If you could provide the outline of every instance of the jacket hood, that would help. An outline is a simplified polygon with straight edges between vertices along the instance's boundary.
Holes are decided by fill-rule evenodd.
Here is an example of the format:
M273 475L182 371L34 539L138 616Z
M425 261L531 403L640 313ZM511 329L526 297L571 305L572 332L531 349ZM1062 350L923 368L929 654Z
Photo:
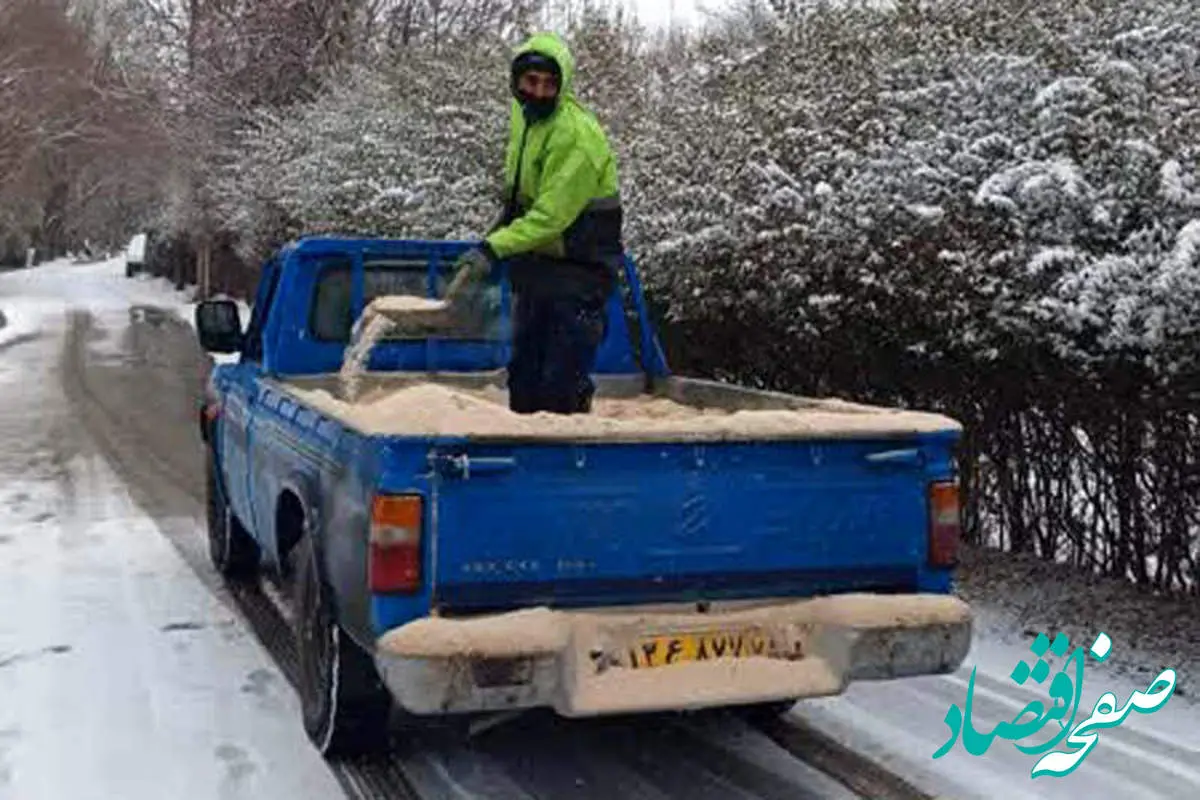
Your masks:
M554 59L559 66L561 73L561 85L559 89L559 100L573 99L574 74L575 66L573 57L568 47L562 38L553 32L544 32L533 35L514 51L513 60L526 53L534 53Z

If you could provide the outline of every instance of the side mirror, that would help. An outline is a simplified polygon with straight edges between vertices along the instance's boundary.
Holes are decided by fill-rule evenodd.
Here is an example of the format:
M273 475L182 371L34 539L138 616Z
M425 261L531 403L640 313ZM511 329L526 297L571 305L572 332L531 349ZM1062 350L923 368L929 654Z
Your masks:
M199 303L195 311L195 321L201 346L207 351L213 353L236 353L242 351L243 335L239 309L235 302L228 300L212 300Z

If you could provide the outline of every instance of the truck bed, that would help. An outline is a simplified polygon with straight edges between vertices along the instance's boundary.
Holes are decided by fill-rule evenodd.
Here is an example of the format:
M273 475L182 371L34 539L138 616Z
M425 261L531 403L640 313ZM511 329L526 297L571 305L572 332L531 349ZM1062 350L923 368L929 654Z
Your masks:
M338 376L327 375L274 384L293 400L366 437L385 492L419 491L429 497L430 603L446 615L545 605L576 608L705 598L802 597L845 591L945 592L950 572L928 567L929 484L950 478L958 423L942 416L776 394L692 379L661 379L645 394L643 381L608 376L598 379L597 414L517 416L504 405L504 373L438 376L371 373L356 404L337 400ZM375 623L384 630L412 612L406 600L375 597Z
M648 392L640 377L599 376L593 413L586 415L518 415L508 410L503 371L483 373L408 376L396 373L367 374L356 402L342 400L338 375L309 376L278 382L278 387L299 401L365 435L466 438L474 441L623 442L774 441L824 439L899 438L942 433L955 435L962 429L955 420L936 414L768 392L691 378L671 377L654 381Z

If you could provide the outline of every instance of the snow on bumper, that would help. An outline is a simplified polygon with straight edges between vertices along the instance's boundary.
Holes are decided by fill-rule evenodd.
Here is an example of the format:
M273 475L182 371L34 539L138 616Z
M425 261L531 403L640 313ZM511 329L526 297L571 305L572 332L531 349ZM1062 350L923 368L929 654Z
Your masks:
M840 694L853 680L875 680L948 673L960 667L970 647L972 623L969 607L957 598L940 595L876 595L856 594L774 602L716 604L701 613L694 605L557 612L544 608L464 619L427 617L391 630L378 639L376 660L384 680L400 705L414 714L432 714L550 706L565 716L691 709Z

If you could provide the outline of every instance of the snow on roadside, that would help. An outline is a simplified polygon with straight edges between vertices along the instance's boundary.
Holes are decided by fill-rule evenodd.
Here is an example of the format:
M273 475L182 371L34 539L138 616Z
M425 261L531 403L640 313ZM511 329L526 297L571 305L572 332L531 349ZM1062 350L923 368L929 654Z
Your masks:
M160 307L171 311L194 328L197 287L190 285L179 291L168 279L141 273L126 278L124 256L94 263L78 264L64 258L27 270L15 271L0 278L10 293L64 302L87 308L97 313L125 313L130 306L144 305ZM250 306L243 301L237 300L243 324L249 321ZM229 299L220 294L213 299Z
M1061 565L968 548L958 575L957 593L971 605L976 619L972 647L962 667L952 675L852 684L842 696L801 702L792 712L913 781L933 794L967 800L999 797L1077 800L1078 796L1159 798L1200 797L1200 709L1191 698L1200 670L1200 643L1195 636L1194 604L1143 593L1127 582L1088 575ZM1014 720L1031 701L1050 704L1049 681L1017 685L1010 675L1018 662L1037 662L1029 647L1040 632L1052 639L1061 631L1069 637L1071 646L1087 650L1101 631L1112 639L1112 653L1102 665L1087 657L1076 725L1087 718L1100 695L1111 690L1122 706L1135 691L1145 692L1163 669L1174 668L1178 687L1165 706L1149 715L1131 714L1119 727L1101 731L1096 748L1069 777L1031 779L1030 772L1039 756L1022 754L1009 742L998 738L982 757L967 754L960 738L950 753L935 761L932 756L948 739L951 731L943 718L954 703L964 710L972 671L976 670L973 717L975 729L987 734L1000 722ZM1044 744L1053 725L1019 744ZM1063 659L1049 658L1053 673L1062 666Z
M958 592L969 603L986 611L988 639L1021 642L1025 648L1040 631L1065 632L1074 643L1106 631L1116 645L1104 668L1142 683L1166 666L1178 670L1177 697L1200 697L1200 636L1196 636L1196 600L1157 595L1140 589L1129 581L1087 573L1066 564L1048 562L1033 557L972 548L965 551L957 582Z
M152 305L177 308L193 302L194 290L176 291L171 283L163 279L140 275L130 279L125 276L124 256L94 263L77 264L65 259L56 260L31 269L15 271L2 276L7 292L84 307L99 313L126 313L130 305Z
M17 341L36 334L38 330L38 314L26 303L19 298L4 297L0 295L0 349L4 348Z
M0 729L6 736L0 743L0 795L31 798L120 797L132 800L166 797L336 797L337 785L303 735L294 692L253 637L198 580L149 519L142 516L104 463L96 457L78 456L66 464L61 487L49 482L5 482L0 490L0 526L6 540L0 566L0 607L23 610L0 623Z
M141 273L126 278L124 255L96 263L78 264L69 259L59 259L29 270L16 271L0 276L0 311L8 314L10 305L34 310L19 317L26 325L37 326L36 320L48 313L64 314L68 307L87 308L108 326L115 327L128 316L130 307L142 305L162 308L174 314L195 330L196 287L192 285L178 291L170 280ZM244 327L249 321L251 308L245 301L236 300ZM216 363L236 362L237 356L211 355ZM0 329L0 346L8 335L9 328Z
M0 798L208 798L330 798L342 794L326 764L303 735L297 697L253 633L209 591L149 518L137 505L72 414L56 375L67 311L80 306L127 323L130 303L157 302L162 294L94 265L55 264L0 276L0 306L15 307L43 333L29 344L0 351L0 550Z

